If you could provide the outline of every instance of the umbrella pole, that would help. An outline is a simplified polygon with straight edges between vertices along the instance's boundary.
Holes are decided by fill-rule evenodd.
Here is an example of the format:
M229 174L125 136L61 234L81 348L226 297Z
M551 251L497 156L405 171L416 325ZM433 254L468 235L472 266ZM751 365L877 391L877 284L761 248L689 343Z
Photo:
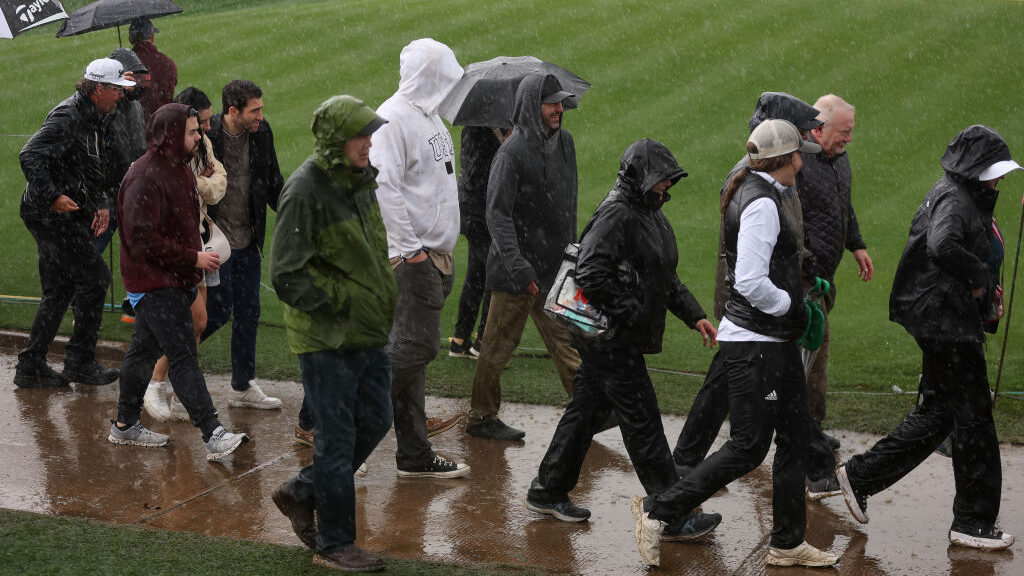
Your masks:
M123 47L121 35L120 31L120 27L118 24L117 29L118 35L119 47Z
M1007 342L1009 336L1010 322L1013 307L1013 303L1021 245L1021 237L1024 232L1024 199L1022 199L1022 211L1020 224L1018 232L1018 241L1011 283L1011 289L1007 309L1004 336L997 372L997 376L995 388L993 395L993 407L998 398L998 394L1004 362Z

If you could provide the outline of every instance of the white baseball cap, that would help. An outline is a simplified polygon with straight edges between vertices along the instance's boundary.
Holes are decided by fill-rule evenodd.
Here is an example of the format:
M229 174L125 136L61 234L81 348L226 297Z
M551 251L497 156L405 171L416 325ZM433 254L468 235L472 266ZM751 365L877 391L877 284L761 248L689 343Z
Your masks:
M135 86L135 82L127 80L123 78L124 68L122 64L116 60L109 58L102 58L90 62L85 71L84 78L98 83L115 85L125 87L130 87Z
M1016 162L1012 160L1006 160L997 162L984 169L979 175L979 181L987 181L999 178L1014 170L1020 170L1024 169Z
M821 146L815 143L803 140L800 135L799 130L790 122L779 119L771 119L763 122L754 129L747 142L754 145L755 152L748 152L750 159L764 159L783 156L798 150L801 152L816 153L821 151Z

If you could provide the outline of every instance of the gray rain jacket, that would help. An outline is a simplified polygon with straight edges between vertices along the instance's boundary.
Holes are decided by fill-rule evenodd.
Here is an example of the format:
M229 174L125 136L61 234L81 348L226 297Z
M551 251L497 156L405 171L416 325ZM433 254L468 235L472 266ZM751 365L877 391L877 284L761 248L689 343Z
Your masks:
M991 250L989 232L998 190L985 187L978 179L981 171L996 162L1011 159L1008 146L998 133L986 126L974 125L963 130L948 146L941 161L945 174L927 194L912 221L908 240L896 271L890 298L890 320L902 324L913 337L934 340L984 342L982 309L988 307L972 295L974 290L988 287L990 272L987 262Z
M492 239L487 260L487 289L513 293L525 293L525 286L536 280L542 293L549 290L557 272L565 246L575 239L577 227L577 169L574 142L570 133L562 128L547 136L541 117L541 94L545 76L537 74L524 79L517 90L513 132L498 151L492 164L487 193L487 223Z

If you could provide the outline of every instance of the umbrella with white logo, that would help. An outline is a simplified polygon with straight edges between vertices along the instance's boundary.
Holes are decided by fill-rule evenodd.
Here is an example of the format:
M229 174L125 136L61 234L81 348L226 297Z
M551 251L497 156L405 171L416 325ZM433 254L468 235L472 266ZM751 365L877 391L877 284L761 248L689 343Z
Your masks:
M183 12L179 6L169 0L100 0L74 11L70 15L55 36L63 37L81 34L113 27L118 27L119 46L121 44L120 25L129 24L133 19L145 17L152 18Z
M12 38L29 29L33 28L68 17L61 3L57 0L0 0L0 38Z

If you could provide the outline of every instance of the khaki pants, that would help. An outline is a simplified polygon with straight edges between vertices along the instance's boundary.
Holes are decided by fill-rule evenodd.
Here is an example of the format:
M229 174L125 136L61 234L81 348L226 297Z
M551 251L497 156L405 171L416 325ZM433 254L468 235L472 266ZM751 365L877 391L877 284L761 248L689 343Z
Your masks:
M485 420L497 417L501 399L500 378L502 372L518 346L528 317L532 318L554 362L563 386L571 398L574 378L581 362L578 352L572 347L568 330L558 325L543 312L543 303L547 294L531 295L494 291L491 296L488 318L482 341L482 351L477 363L473 384L469 425L477 424Z

